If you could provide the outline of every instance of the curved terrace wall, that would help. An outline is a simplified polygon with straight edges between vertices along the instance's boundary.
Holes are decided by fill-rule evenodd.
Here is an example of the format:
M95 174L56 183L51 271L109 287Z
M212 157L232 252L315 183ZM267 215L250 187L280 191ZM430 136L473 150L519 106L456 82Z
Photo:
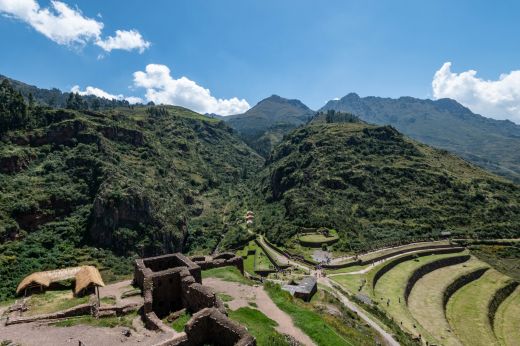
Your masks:
M417 281L427 274L441 268L458 264L468 261L472 257L469 255L462 255L453 257L443 258L426 264L416 269L411 275L408 279L405 289L404 296L406 304L408 304L408 299L411 292L413 288Z
M374 289L377 283L382 276L395 267L399 264L413 259L417 257L422 257L431 255L436 254L447 254L460 252L465 250L463 247L451 247L444 249L433 249L426 251L420 252L416 252L406 255L404 255L393 260L385 265L376 272L372 281L372 289Z
M361 260L340 264L324 264L322 268L329 269L340 269L358 265L362 265L360 266L371 264L392 257L402 254L419 251L426 250L441 249L445 249L454 248L454 245L445 244L447 245L433 245L419 246L411 248L405 249L400 250L383 255L365 261Z
M466 285L480 278L489 268L481 268L474 271L460 276L447 286L443 293L443 310L446 315L446 307L449 300L454 293L461 288Z
M495 315L501 303L508 298L510 294L518 287L519 283L514 281L513 281L497 290L490 301L488 305L488 316L492 330L495 332L494 325Z

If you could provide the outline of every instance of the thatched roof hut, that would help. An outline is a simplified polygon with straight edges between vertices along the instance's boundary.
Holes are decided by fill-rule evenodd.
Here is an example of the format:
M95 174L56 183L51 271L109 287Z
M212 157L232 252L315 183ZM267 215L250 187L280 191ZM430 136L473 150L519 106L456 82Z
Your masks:
M98 286L105 286L98 269L92 266L81 266L79 267L73 267L33 273L23 279L18 286L16 292L18 294L27 289L38 287L42 289L47 288L53 283L70 279L75 279L75 286L74 293L77 295L89 287Z
M76 275L76 281L74 293L78 295L84 290L90 287L94 286L103 287L104 283L99 272L96 267L90 266L83 266L80 271Z

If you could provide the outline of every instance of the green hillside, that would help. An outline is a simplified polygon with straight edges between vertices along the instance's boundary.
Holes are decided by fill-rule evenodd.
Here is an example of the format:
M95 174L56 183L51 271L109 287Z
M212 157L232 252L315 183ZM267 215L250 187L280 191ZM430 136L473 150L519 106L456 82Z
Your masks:
M271 240L282 244L299 231L301 227L326 227L338 230L340 240L335 246L342 250L364 249L394 242L440 236L440 232L446 230L460 236L501 237L507 238L520 236L520 186L493 175L445 151L434 149L407 138L390 126L380 127L358 122L329 123L320 121L295 130L276 147L256 183L251 199L259 224Z
M233 195L240 192L242 182L262 165L263 159L236 137L224 123L179 107L153 107L119 108L101 113L89 111L56 110L39 107L15 114L26 114L16 122L12 119L10 129L1 128L0 168L0 299L13 294L18 281L30 272L92 262L102 267L106 275L128 273L133 255L148 255L182 250L195 252L214 248L228 228L226 221L235 211ZM9 114L2 108L1 118L6 120Z
M435 147L448 150L486 169L520 183L520 126L510 121L495 120L472 113L469 109L451 99L425 100L408 97L402 97L397 99L374 97L360 97L356 94L352 93L340 99L329 101L321 110L333 110L353 113L368 123L393 126L401 132L417 140Z
M237 131L243 140L264 157L268 156L273 146L280 142L283 136L298 126L306 123L315 113L299 100L290 100L274 95L261 101L256 105L245 113L236 115L227 116L223 118L231 127Z

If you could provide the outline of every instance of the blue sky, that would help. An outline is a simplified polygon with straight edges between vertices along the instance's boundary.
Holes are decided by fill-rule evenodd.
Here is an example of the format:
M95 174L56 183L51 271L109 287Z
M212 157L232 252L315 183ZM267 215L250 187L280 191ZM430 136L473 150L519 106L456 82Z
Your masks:
M88 86L99 88L113 95L136 96L146 101L154 97L167 103L187 103L197 109L199 95L204 105L199 110L213 109L231 112L244 109L244 101L251 105L272 94L299 99L315 110L331 99L354 91L363 96L371 95L388 97L413 96L421 98L452 97L476 111L498 118L520 119L520 76L513 72L520 69L520 25L518 19L520 3L512 1L489 2L481 1L311 1L304 0L220 1L120 1L62 0L66 5L81 16L103 24L98 33L95 27L80 41L62 42L70 38L56 37L59 33L44 34L34 27L34 16L20 14L10 7L11 0L0 0L0 40L3 48L0 57L0 74L43 87L57 87L66 91L77 85L82 92ZM135 30L141 37L141 46L103 49L103 44L109 36L115 37L116 30ZM16 0L17 3L37 3L39 11L46 10L58 14L48 0ZM438 75L437 89L432 90L433 75L447 62L453 63ZM190 91L185 95L173 95L171 88ZM216 101L209 99L200 86L209 90ZM146 71L137 83L134 73L138 71ZM167 69L145 70L149 64ZM505 82L498 79L501 73L511 78ZM181 75L189 78L181 83L176 82ZM503 93L509 94L504 101L499 99ZM217 100L230 101L232 106ZM465 72L476 69L477 74Z

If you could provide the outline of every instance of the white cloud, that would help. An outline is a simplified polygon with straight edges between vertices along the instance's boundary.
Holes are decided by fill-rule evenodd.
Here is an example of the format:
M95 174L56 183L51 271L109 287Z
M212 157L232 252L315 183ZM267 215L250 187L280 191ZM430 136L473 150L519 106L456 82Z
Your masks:
M116 37L109 37L103 40L99 40L95 43L99 46L104 50L108 52L112 51L114 49L119 49L129 51L136 49L141 53L150 46L150 42L144 40L142 36L138 31L134 30L127 31L121 30L116 30Z
M77 93L83 96L89 95L93 95L98 97L105 98L111 100L113 99L118 100L127 100L131 104L142 103L143 100L141 98L133 96L126 97L122 94L116 95L111 94L97 87L87 86L85 90L82 91L78 85L76 85L71 88L70 92Z
M126 31L116 30L116 37L109 37L102 40L101 35L104 24L98 20L86 17L82 13L78 8L72 8L63 2L55 0L50 1L50 7L42 9L36 0L0 0L0 12L6 16L17 19L26 23L45 36L55 42L61 45L74 46L83 46L90 42L94 42L107 52L113 49L131 50L136 49L141 52L145 49L149 47L150 43L144 40L139 32L135 30Z
M230 99L218 99L211 95L210 90L200 86L195 82L185 77L174 79L170 74L170 70L167 66L158 64L150 64L146 66L145 72L139 71L134 73L134 85L146 89L146 99L157 104L168 104L182 106L193 110L200 113L213 113L221 115L228 115L242 113L251 108L246 100L234 97Z
M506 74L501 74L497 80L487 80L477 77L477 71L471 70L459 73L455 73L451 72L451 62L446 62L435 74L432 83L433 93L434 99L445 98L450 98L454 99L475 112L483 115L497 119L507 119L520 124L520 70L516 70Z

